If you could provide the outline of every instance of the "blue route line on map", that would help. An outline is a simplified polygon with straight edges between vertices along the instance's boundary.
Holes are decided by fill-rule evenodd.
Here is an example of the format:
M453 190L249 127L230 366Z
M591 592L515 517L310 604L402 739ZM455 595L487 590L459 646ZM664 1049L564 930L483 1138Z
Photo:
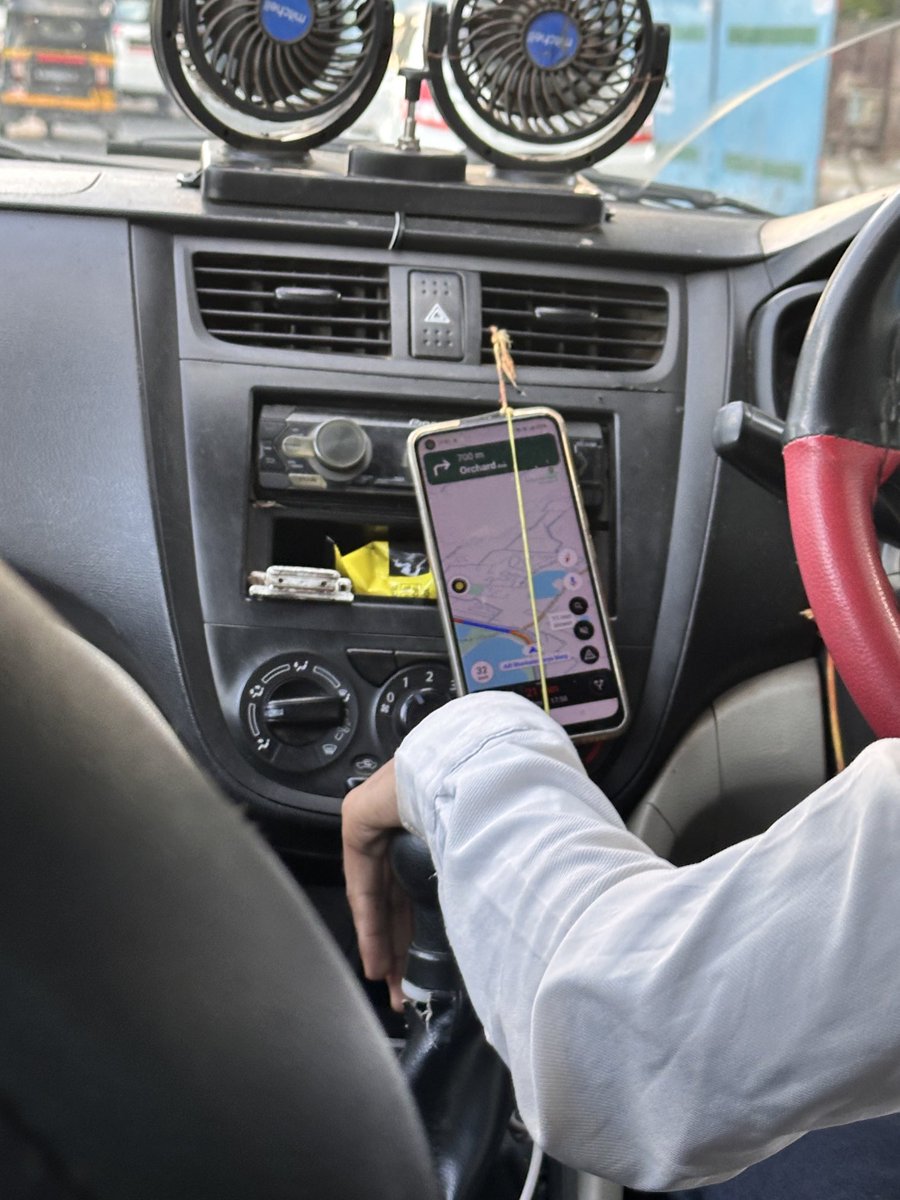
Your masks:
M514 633L519 632L512 627L504 627L466 619L454 617L454 623L462 624L504 633Z

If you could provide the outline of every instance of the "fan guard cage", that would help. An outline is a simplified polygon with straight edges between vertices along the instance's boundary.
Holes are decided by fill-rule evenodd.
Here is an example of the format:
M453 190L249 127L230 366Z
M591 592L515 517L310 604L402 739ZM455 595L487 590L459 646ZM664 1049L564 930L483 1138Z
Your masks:
M490 127L528 143L557 144L583 138L611 124L628 105L646 77L652 22L647 0L467 0L465 0L452 9L449 28L449 59L454 77L467 103Z
M387 68L393 27L393 7L390 0L152 0L151 28L158 67L181 107L218 137L239 148L281 150L295 154L328 140L354 122L371 100Z
M373 45L377 7L376 0L365 0L359 5L340 0L185 0L184 37L198 71L209 87L226 102L239 111L265 120L287 122L313 117L337 107L357 86L360 74L366 72ZM301 36L287 41L296 28ZM274 36L270 30L283 31L283 36Z
M478 156L505 170L565 174L590 165L625 144L648 119L665 80L670 36L669 26L652 22L648 0L456 0L450 12L441 0L430 0L426 25L426 61L432 95L447 125Z

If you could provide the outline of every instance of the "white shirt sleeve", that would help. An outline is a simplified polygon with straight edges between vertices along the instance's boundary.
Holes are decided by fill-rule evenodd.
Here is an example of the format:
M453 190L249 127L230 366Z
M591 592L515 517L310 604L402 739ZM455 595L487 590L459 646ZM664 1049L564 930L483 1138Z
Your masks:
M784 1147L809 1130L900 1110L900 741L882 741L765 832L696 865L675 869L628 832L608 799L590 782L567 735L535 706L514 694L483 693L460 698L429 717L406 739L397 755L398 792L403 823L426 838L436 866L448 934L487 1035L511 1069L520 1112L539 1144L564 1163L650 1191L717 1182Z

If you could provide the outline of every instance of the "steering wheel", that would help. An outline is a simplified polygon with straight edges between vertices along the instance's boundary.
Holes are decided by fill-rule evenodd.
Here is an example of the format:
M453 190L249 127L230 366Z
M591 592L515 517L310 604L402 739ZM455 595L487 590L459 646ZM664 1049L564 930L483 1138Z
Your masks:
M407 1087L372 1011L328 934L282 864L193 764L157 711L124 673L60 622L31 589L0 563L0 1195L95 1200L363 1200L435 1200L437 1192L425 1136Z
M900 190L883 203L848 248L823 293L802 348L785 431L784 458L792 536L803 581L819 630L854 701L878 737L900 736L900 614L882 564L871 511L879 488L900 465Z

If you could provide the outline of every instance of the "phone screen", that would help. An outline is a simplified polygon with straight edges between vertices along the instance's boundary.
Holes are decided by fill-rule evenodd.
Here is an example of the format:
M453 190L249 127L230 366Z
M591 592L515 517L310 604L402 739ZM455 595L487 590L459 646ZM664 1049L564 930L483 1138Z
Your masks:
M414 443L437 562L431 565L439 573L464 691L513 690L540 704L542 700L538 652L507 422L503 419L438 431L423 431ZM542 654L551 714L572 733L613 729L624 722L624 705L602 605L556 421L546 416L522 416L513 422Z

